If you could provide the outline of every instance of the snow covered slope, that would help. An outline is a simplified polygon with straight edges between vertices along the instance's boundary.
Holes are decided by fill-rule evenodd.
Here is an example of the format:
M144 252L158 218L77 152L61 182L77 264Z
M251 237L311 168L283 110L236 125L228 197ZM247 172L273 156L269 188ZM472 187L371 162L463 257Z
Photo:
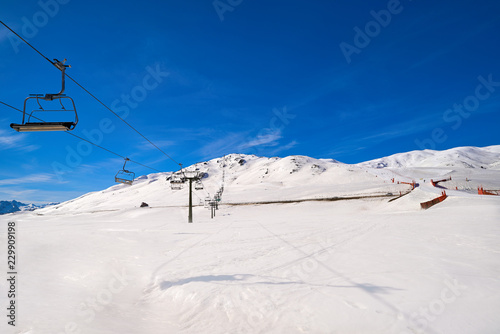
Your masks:
M500 298L500 196L478 195L474 188L480 183L492 190L500 181L500 171L489 156L493 149L483 157L475 157L473 163L483 162L486 168L468 168L462 165L446 166L436 161L428 167L418 166L375 168L296 156L281 159L234 155L192 166L208 174L203 183L211 194L220 187L224 175L225 190L220 208L213 219L203 206L194 207L194 224L187 224L187 190L172 191L166 179L171 173L159 173L140 177L132 186L118 185L49 208L0 216L0 226L6 231L8 221L16 224L19 281L17 287L18 318L15 329L4 321L0 325L0 332L9 334L82 333L100 334L227 333L275 333L458 334L499 333ZM410 186L396 182L412 180L420 185L410 193L390 202L388 197L267 204L251 204L273 199L291 200L338 197L360 197L408 190ZM420 209L420 203L439 196L444 189L450 197L428 210ZM7 260L7 233L0 233L0 258ZM452 180L433 188L429 178L450 176ZM0 281L0 290L7 291L7 280ZM0 302L6 309L7 299L4 293ZM150 206L141 209L140 202L147 202Z
M204 190L194 191L194 205L203 205L205 198L211 197L224 184L223 202L227 204L234 203L246 203L362 196L375 196L404 193L410 189L408 185L392 183L391 180L407 182L415 181L423 184L431 179L438 179L451 176L453 180L447 183L447 188L461 190L471 193L477 193L477 188L482 185L486 189L500 189L500 145L484 148L465 147L442 151L416 151L399 154L355 165L344 164L332 159L318 159L302 156L290 156L283 158L270 158L239 154L234 154L189 166L187 170L197 170L207 175L203 180ZM172 173L157 173L138 177L132 186L118 184L102 191L84 195L78 198L37 212L41 214L60 213L91 212L113 210L123 207L134 208L145 202L152 207L186 206L188 197L188 187L177 191L171 189L168 179ZM431 191L428 200L435 194Z
M444 167L451 168L455 167L474 168L483 168L500 170L500 145L481 148L475 147L463 147L455 148L443 151L426 150L422 151L413 151L405 153L401 153L378 159L372 160L358 165L374 168L382 168L389 167L393 168L410 167Z
M442 188L459 191L471 194L477 194L479 187L494 190L500 190L500 145L482 148L472 147L462 147L441 151L424 150L402 153L358 164L357 166L370 169L374 173L384 178L394 175L396 180L405 180L412 179L422 184L429 183L430 179L437 180L451 177L452 180L438 185Z
M407 190L408 186L391 184L362 167L343 164L333 160L315 159L303 156L291 156L284 158L269 158L237 154L232 154L222 158L215 159L188 167L188 170L199 170L207 175L203 180L204 190L194 192L194 203L199 206L207 196L213 196L224 182L223 203L249 203L263 201L294 200L316 198L326 198L338 196L379 195ZM168 178L172 173L157 173L137 178L132 186L124 185L116 185L100 192L90 193L73 200L43 210L39 213L86 212L105 210L113 210L123 207L136 207L145 202L154 207L187 205L188 187L178 191L171 190Z

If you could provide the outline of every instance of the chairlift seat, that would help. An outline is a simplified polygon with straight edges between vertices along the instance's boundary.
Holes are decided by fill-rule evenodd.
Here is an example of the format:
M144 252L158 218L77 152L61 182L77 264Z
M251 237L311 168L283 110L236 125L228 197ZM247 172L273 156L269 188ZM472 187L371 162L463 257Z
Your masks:
M20 124L10 123L10 127L18 132L30 132L51 131L70 131L74 129L77 123L71 122L29 122L31 123Z
M171 190L180 190L182 189L185 182L186 181L182 174L178 173L173 173L170 178L170 182Z
M133 184L133 180L129 180L117 177L115 177L115 182L121 183L129 185L132 185Z
M132 185L135 178L135 173L131 172L127 170L120 170L115 176L115 182L120 183L126 184L128 185Z
M52 63L62 72L62 84L61 89L58 93L52 94L30 94L24 101L22 122L20 124L10 123L11 128L19 132L66 131L74 130L78 122L78 116L75 105L74 100L70 97L64 94L65 86L65 70L70 65L64 65L64 61L62 62L55 59L56 63ZM64 112L66 116L74 112L74 121L52 122L30 122L30 117L38 118L33 116L33 113L40 112ZM40 100L49 101L58 101L62 109L46 109L40 104ZM35 109L27 108L27 102L35 100L39 108ZM62 101L68 101L66 107Z
M171 183L171 189L174 190L181 190L183 186L183 183L179 183L173 182L175 183Z

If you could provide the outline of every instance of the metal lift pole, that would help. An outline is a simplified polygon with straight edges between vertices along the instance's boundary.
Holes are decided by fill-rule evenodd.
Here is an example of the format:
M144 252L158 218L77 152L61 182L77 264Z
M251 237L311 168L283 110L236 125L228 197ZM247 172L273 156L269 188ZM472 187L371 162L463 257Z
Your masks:
M189 180L189 198L188 219L188 223L193 223L193 214L192 209L193 205L192 200L192 187L193 181L198 182L200 181L204 174L197 171L185 171L183 172L182 173L182 177L180 181L180 184L184 183ZM178 183L175 179L171 179L171 185L174 184ZM195 188L196 190L196 185Z
M193 178L189 178L189 210L188 219L188 223L192 223L193 222L192 207L192 186Z

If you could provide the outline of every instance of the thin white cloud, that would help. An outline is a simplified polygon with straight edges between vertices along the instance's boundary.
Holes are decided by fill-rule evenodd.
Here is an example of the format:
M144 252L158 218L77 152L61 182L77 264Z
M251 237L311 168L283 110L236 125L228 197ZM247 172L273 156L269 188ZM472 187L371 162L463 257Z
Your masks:
M340 155L349 155L353 154L358 151L361 151L368 148L364 146L357 146L349 144L346 145L338 146L332 151L328 152L325 156L332 157L336 157Z
M1 29L0 30L0 43L1 43L8 39L8 37L9 31L7 29L3 28Z
M265 152L269 155L273 155L271 156L277 155L282 152L284 152L291 149L297 145L298 143L298 142L294 140L283 146L280 146L273 150L267 151Z
M14 178L4 179L0 180L0 186L11 185L20 185L24 184L41 183L54 182L54 178L52 174L48 174L44 173L42 174L34 174L18 178Z
M0 199L7 200L15 200L24 203L33 203L38 204L54 202L61 202L76 198L82 195L82 192L76 191L71 191L58 190L52 191L36 189L14 189L10 188L8 189L0 189Z
M40 146L37 145L25 144L24 136L20 134L16 133L12 134L4 130L0 130L0 150L13 149L20 150L26 152L31 152L37 150Z
M279 141L282 137L281 130L277 129L265 134L260 134L239 146L239 150L244 150L255 147L262 146L273 147L279 145Z
M28 198L33 195L38 191L33 189L25 190L15 190L10 188L8 189L0 189L0 198L3 200L16 200L21 202L25 202L22 199Z
M17 134L18 135L13 134L13 135L8 134L5 130L0 130L0 145L8 148L18 146L21 144L22 140L21 136Z
M441 120L432 115L430 115L395 124L375 132L369 133L363 136L349 136L343 138L339 141L346 144L335 145L325 156L334 157L340 155L350 155L362 150L366 149L389 140L393 140L397 138L419 133L434 128L440 124Z
M219 137L217 140L209 142L200 149L199 152L203 159L218 157L230 153L244 153L262 155L275 155L281 152L286 151L294 147L298 144L295 140L290 142L285 145L281 145L279 141L283 139L282 133L279 129L275 130L268 129L267 133L261 133L253 137L249 137L247 133L230 133L223 137Z
M223 137L219 137L219 138L206 144L199 149L199 152L203 159L212 158L220 156L231 153L239 153L239 147L245 140L245 133L229 133Z
M177 143L176 142L171 140L152 140L153 143L157 146L161 148L165 148L165 149L173 146ZM158 148L155 148L152 144L147 141L143 141L135 147L139 148L137 149L146 150L155 150Z

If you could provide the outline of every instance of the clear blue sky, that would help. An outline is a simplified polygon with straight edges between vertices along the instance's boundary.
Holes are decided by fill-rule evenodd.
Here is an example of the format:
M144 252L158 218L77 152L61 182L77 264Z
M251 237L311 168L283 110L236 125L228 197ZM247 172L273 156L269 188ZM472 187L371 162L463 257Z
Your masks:
M129 1L26 0L21 2L6 0L0 3L0 18L50 58L67 59L72 68L67 72L176 160L186 165L232 153L245 153L266 156L306 155L318 158L333 158L346 163L355 163L400 152L425 148L446 149L458 146L488 146L500 143L500 3L496 1L432 1L428 0L338 1L253 0ZM21 114L0 104L0 199L41 202L68 200L87 192L100 190L114 184L114 175L122 166L122 159L95 147L91 148L66 133L17 133L8 126L12 122L20 122ZM73 132L81 136L88 135L108 149L162 171L176 170L177 166L74 84L68 81L66 93L74 98L81 121ZM0 100L19 108L29 93L56 93L60 85L60 72L26 45L21 44L4 28L0 26L0 83ZM130 163L129 168L139 175L151 173L147 168Z

